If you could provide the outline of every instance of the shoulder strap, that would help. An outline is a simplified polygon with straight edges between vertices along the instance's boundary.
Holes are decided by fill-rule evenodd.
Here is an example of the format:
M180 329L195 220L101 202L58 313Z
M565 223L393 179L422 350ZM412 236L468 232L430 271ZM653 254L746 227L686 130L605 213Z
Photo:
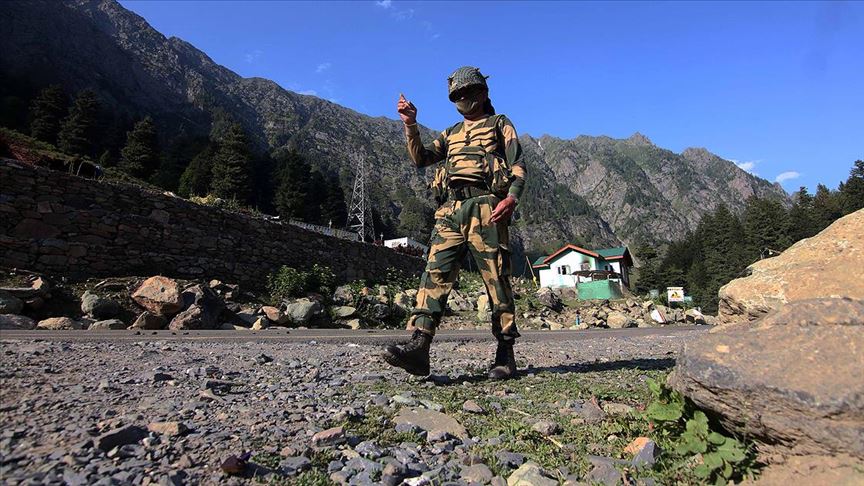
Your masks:
M445 137L449 137L452 134L461 130L463 126L463 122L460 121L445 130Z

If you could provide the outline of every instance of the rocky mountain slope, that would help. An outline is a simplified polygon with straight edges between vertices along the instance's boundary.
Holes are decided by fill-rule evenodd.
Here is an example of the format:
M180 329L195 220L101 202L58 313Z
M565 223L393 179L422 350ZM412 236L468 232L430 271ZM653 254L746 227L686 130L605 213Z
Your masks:
M0 3L0 16L6 35L0 37L0 79L11 86L23 82L39 85L62 83L68 92L93 87L114 112L130 118L151 115L167 134L182 129L189 133L207 133L214 111L225 111L243 124L261 150L285 147L296 149L326 171L341 174L344 185L350 185L350 164L363 158L375 169L377 185L372 190L374 206L395 217L401 209L391 196L399 186L407 186L422 197L429 172L415 171L408 160L399 121L370 117L322 99L291 92L266 79L240 77L181 39L164 37L141 18L112 0L62 2L44 1L9 1ZM655 146L638 133L626 140L581 136L569 141L549 136L522 136L529 167L530 187L514 230L514 250L541 252L568 240L592 246L670 241L695 226L701 215L722 203L739 210L749 195L788 197L780 187L748 174L704 149L688 149L680 155Z

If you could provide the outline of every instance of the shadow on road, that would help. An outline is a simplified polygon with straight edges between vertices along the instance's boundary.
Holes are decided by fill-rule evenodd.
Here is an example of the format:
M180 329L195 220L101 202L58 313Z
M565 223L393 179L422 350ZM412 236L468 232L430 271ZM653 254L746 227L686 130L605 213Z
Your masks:
M627 369L650 370L664 370L672 368L675 364L675 358L638 358L634 359L605 362L581 363L542 367L533 367L519 370L517 376L512 380L520 380L526 378L530 375L538 375L543 373L560 374L597 372L612 371ZM432 375L425 379L439 386L460 385L465 382L472 383L478 383L492 381L484 374L464 374L454 378L444 375Z

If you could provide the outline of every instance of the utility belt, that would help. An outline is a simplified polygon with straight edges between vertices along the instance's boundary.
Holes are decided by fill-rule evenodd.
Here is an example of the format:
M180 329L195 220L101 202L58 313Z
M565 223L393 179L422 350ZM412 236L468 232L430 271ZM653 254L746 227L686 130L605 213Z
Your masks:
M455 201L463 201L467 199L493 194L487 187L473 186L468 186L464 186L457 188L449 188L448 193L448 199Z

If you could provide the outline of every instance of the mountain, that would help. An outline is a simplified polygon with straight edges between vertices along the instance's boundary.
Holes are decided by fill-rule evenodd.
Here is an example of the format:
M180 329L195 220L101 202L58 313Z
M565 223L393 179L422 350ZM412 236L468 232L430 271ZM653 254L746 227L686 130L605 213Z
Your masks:
M60 83L70 94L84 88L94 88L116 118L115 129L147 114L155 120L164 138L176 133L207 134L215 117L226 113L244 126L260 151L284 147L297 150L323 171L340 175L342 186L351 187L351 163L365 159L373 168L376 184L371 188L373 204L381 214L396 220L403 204L405 190L428 202L425 186L432 171L416 171L408 161L400 122L382 117L370 117L323 99L291 92L266 79L240 77L182 39L164 37L139 16L112 0L87 1L7 0L0 4L4 35L0 37L0 96L28 98L38 89L50 83ZM590 246L669 242L696 226L700 216L722 203L735 210L742 210L745 199L752 195L789 198L779 186L749 174L704 149L686 149L681 155L655 146L645 137L637 134L625 140L582 136L570 140L522 135L529 172L529 185L512 232L515 252L540 253L568 240ZM422 133L428 141L435 133L424 127Z

